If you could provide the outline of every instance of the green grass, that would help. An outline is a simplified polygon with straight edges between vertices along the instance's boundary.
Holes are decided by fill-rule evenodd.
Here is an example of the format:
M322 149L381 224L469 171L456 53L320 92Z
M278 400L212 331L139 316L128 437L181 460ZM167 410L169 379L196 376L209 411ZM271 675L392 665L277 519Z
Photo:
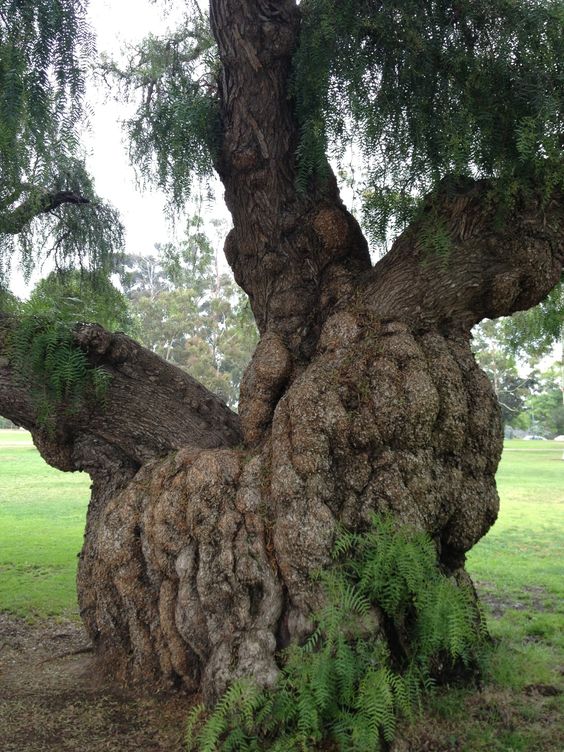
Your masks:
M406 731L409 752L422 749L463 752L563 752L564 738L559 731L558 718L564 711L562 696L543 695L543 687L564 690L564 564L564 443L508 440L497 477L502 506L497 524L468 555L468 569L476 582L489 616L490 631L498 643L486 667L482 692L452 687L436 693L427 707L425 718ZM77 554L81 547L90 481L86 475L62 473L47 466L30 443L29 433L0 430L0 609L28 618L77 616L75 581Z
M563 694L549 694L564 691L564 463L564 443L508 440L497 475L501 504L499 518L491 530L469 553L467 567L476 584L487 614L490 631L497 643L485 666L484 684L481 693L450 687L445 691L440 691L431 699L424 722L413 726L409 744L425 737L431 749L467 752L563 752L564 734L561 723L564 712ZM453 746L442 746L447 738Z
M52 616L78 617L75 584L77 555L82 544L90 481L87 475L79 473L62 473L46 464L31 443L30 435L25 432L1 430L0 435L0 610L29 618Z
M531 637L545 631L547 637L558 639L551 624L564 616L564 563L562 555L564 551L564 444L555 442L536 442L512 440L506 442L504 454L497 476L501 505L498 521L489 532L470 552L468 558L468 570L476 581L486 602L491 603L494 614L500 617L492 628L502 634L506 632L506 620L521 623ZM512 613L504 615L509 606Z

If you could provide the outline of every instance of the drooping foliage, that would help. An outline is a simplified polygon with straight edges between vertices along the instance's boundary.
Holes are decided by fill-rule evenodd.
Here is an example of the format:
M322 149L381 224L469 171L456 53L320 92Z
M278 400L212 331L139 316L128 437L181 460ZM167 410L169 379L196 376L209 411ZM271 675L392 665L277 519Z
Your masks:
M1 186L3 196L11 186L18 186L26 179L32 163L38 158L37 174L47 174L62 154L67 156L72 154L77 145L84 85L82 69L88 56L93 55L93 37L84 20L85 4L74 0L1 0L0 5L0 93L0 132Z
M309 752L315 749L334 749L346 752L373 752L394 739L397 717L412 715L420 705L424 691L432 687L433 661L438 660L465 665L482 652L485 644L484 624L471 594L439 572L435 547L429 538L406 527L397 529L392 521L375 517L371 529L364 533L341 532L333 550L338 563L333 570L322 575L327 603L317 616L314 631L303 646L292 646L287 652L278 682L272 690L260 690L250 679L234 682L207 717L203 705L195 707L188 718L187 749L200 752L233 751ZM378 630L395 631L397 648L393 656ZM380 612L372 604L379 603Z
M559 342L564 342L564 283L561 282L558 286L554 288L544 301L534 308L527 311L520 312L502 321L504 339L509 350L518 354L528 353L532 358L538 359L549 352L553 346Z
M416 199L446 175L473 175L498 178L498 194L508 202L517 189L533 185L549 194L556 186L563 187L564 175L561 153L564 131L562 120L564 34L564 5L558 0L357 0L304 0L300 7L303 14L302 39L296 57L295 98L302 129L301 180L322 167L328 144L337 142L337 157L346 143L356 143L364 157L369 178L366 186L367 220L375 236L383 239L392 219L401 225L412 215Z
M85 20L86 3L80 0L0 0L0 283L5 282L13 251L17 248L22 252L24 271L29 272L43 250L52 253L57 266L71 259L97 267L122 243L122 229L114 209L99 200L84 165L80 148L80 131L83 126L84 71L94 56L93 36Z
M138 105L135 114L124 123L130 146L130 158L143 179L157 185L167 193L175 210L181 208L192 192L194 182L211 176L218 137L219 113L217 102L217 56L207 17L202 14L198 5L188 1L183 21L173 34L164 36L149 35L140 45L130 50L125 65L106 58L102 61L102 72L118 85L119 97L133 97Z
M509 357L516 357L522 362L533 366L543 357L550 353L553 348L564 341L564 283L560 282L549 294L544 301L530 310L517 312L511 316L492 321L485 321L478 325L473 332L475 343L474 349L478 351L487 351L491 342L491 347Z
M376 241L383 241L392 227L401 227L414 216L420 197L448 175L496 178L496 195L509 205L517 191L530 187L547 195L564 184L561 152L564 134L562 118L564 39L564 8L559 0L302 0L301 40L295 54L292 94L302 135L297 155L298 183L306 191L308 180L325 169L327 152L339 161L353 147L363 159L363 177L357 187L365 202L365 224ZM169 39L148 38L132 55L128 66L107 65L129 91L143 91L136 115L126 125L132 140L132 157L145 175L155 177L179 204L187 198L193 177L211 173L217 121L216 54L205 19L193 7L177 33Z

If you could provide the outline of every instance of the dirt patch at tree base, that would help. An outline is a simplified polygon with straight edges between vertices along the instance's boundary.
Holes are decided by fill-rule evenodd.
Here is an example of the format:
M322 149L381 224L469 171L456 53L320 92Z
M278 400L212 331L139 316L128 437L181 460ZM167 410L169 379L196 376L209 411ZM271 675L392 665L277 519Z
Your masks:
M30 623L6 614L0 614L0 721L2 752L156 752L181 752L186 717L195 698L181 695L158 694L144 695L122 687L104 678L97 665L82 626L72 621L53 620Z

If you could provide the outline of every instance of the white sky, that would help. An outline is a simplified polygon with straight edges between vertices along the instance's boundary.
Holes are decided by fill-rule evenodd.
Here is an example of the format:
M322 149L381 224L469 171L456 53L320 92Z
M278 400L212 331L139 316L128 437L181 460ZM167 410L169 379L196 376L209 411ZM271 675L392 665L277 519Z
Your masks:
M120 123L126 116L129 110L126 106L113 100L104 89L97 89L91 84L88 89L88 101L93 110L91 117L91 132L85 135L85 142L90 150L88 165L94 177L98 194L116 206L126 229L126 248L128 252L147 254L153 252L154 244L170 239L171 232L165 218L165 198L160 192L142 190L136 185L134 172L128 161L127 150ZM136 43L150 32L157 33L166 31L167 25L158 6L145 0L90 0L89 19L96 33L98 50L117 56L126 44Z

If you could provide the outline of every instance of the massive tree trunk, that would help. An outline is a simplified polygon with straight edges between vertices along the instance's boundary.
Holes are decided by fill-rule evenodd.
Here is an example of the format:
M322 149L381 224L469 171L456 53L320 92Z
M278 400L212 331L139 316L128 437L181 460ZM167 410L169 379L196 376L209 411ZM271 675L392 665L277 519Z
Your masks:
M445 259L426 247L420 220L403 233L387 256L372 268L366 243L356 221L345 209L329 169L323 179L312 180L306 195L296 192L294 157L299 136L287 87L299 20L295 0L211 0L212 22L223 65L220 89L223 139L217 165L235 225L226 242L226 254L238 281L249 295L262 338L241 386L240 420L190 379L121 335L110 335L93 326L76 330L77 344L113 374L106 403L71 418L62 414L54 436L39 428L25 385L18 384L7 360L0 361L0 413L30 428L45 459L63 469L86 469L95 481L78 576L80 611L100 655L113 674L147 683L184 685L213 697L235 676L249 674L265 684L275 681L277 648L306 635L321 594L309 575L328 563L337 522L361 529L374 513L388 513L432 535L444 569L463 579L465 554L495 521L499 504L494 478L502 447L500 415L494 392L470 353L470 328L482 318L506 315L538 303L559 280L564 258L562 202L518 201L512 215L500 223L486 183L451 181L428 199L429 209L448 226L452 248Z

